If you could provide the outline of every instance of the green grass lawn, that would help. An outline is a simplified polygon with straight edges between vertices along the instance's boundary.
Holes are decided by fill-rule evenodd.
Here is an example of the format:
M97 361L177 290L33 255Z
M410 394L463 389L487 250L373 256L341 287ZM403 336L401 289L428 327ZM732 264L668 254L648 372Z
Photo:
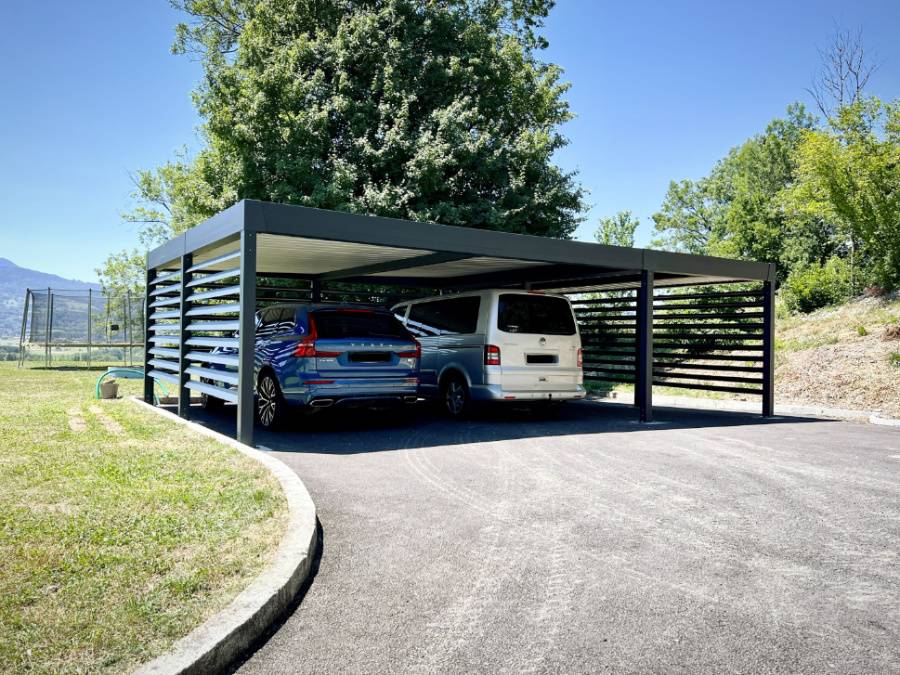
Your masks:
M286 522L286 505L276 481L259 465L236 451L125 401L94 401L94 382L101 371L17 369L13 363L0 363L0 672L125 672L158 654L226 604L258 574L274 552ZM125 394L137 393L140 381L121 381Z

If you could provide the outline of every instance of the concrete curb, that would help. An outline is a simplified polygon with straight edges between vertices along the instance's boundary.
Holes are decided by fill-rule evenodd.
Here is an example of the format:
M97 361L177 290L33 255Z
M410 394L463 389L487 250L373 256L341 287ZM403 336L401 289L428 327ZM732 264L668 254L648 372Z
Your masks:
M878 412L829 407L786 404L782 405L776 404L775 411L776 416L808 416L900 427L900 421L882 416ZM654 394L653 401L655 406L738 412L761 413L760 403L756 401L747 401L693 397L684 397ZM633 394L629 392L609 392L605 394L592 394L588 400L629 405L633 404Z
M279 460L222 434L183 419L172 413L150 405L137 398L130 398L137 404L229 446L264 465L278 479L287 501L289 516L285 533L272 561L255 580L225 608L176 642L168 652L145 664L136 671L137 675L184 674L219 672L228 667L254 643L286 610L309 575L317 542L316 513L315 505L300 478L286 465Z

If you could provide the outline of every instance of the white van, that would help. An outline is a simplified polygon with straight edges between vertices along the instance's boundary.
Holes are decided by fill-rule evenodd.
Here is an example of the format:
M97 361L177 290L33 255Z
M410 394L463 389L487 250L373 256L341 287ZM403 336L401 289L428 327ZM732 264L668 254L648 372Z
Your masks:
M567 297L526 291L495 289L441 296L400 303L393 307L394 314L421 343L420 392L425 397L439 397L450 416L463 416L474 401L497 401L553 403L584 397L581 341L573 311Z

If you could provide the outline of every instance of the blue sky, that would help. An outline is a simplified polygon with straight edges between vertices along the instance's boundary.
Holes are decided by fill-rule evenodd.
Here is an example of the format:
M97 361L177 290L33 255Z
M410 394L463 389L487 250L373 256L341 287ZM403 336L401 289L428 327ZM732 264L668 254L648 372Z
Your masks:
M876 53L881 66L871 82L870 92L892 100L900 90L900 2L875 0L852 3L819 0L732 2L600 2L585 0L560 0L544 30L551 44L545 58L561 65L572 86L568 98L577 118L563 129L572 142L558 157L565 169L578 169L592 208L577 237L590 240L598 217L629 208L642 220L638 244L650 239L650 215L658 208L670 179L701 177L730 148L760 130L793 100L808 100L804 91L818 65L816 48L826 44L836 25L863 29L868 50ZM131 205L129 171L161 164L183 146L196 147L198 121L189 97L200 70L190 59L169 54L173 26L179 19L164 0L68 2L51 0L40 3L5 3L0 15L6 30L0 49L0 197L5 207L0 232L0 255L22 265L72 278L91 279L107 252L134 245L135 227L122 223L118 215Z

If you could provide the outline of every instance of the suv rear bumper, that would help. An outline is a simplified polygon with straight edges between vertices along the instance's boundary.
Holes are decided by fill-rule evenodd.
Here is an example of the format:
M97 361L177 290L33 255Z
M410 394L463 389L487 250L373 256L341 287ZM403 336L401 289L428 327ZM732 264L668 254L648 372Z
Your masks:
M573 389L555 390L525 390L519 391L504 389L499 385L476 385L471 387L470 393L473 400L480 401L522 401L575 400L584 398L586 394L584 387L580 385Z

